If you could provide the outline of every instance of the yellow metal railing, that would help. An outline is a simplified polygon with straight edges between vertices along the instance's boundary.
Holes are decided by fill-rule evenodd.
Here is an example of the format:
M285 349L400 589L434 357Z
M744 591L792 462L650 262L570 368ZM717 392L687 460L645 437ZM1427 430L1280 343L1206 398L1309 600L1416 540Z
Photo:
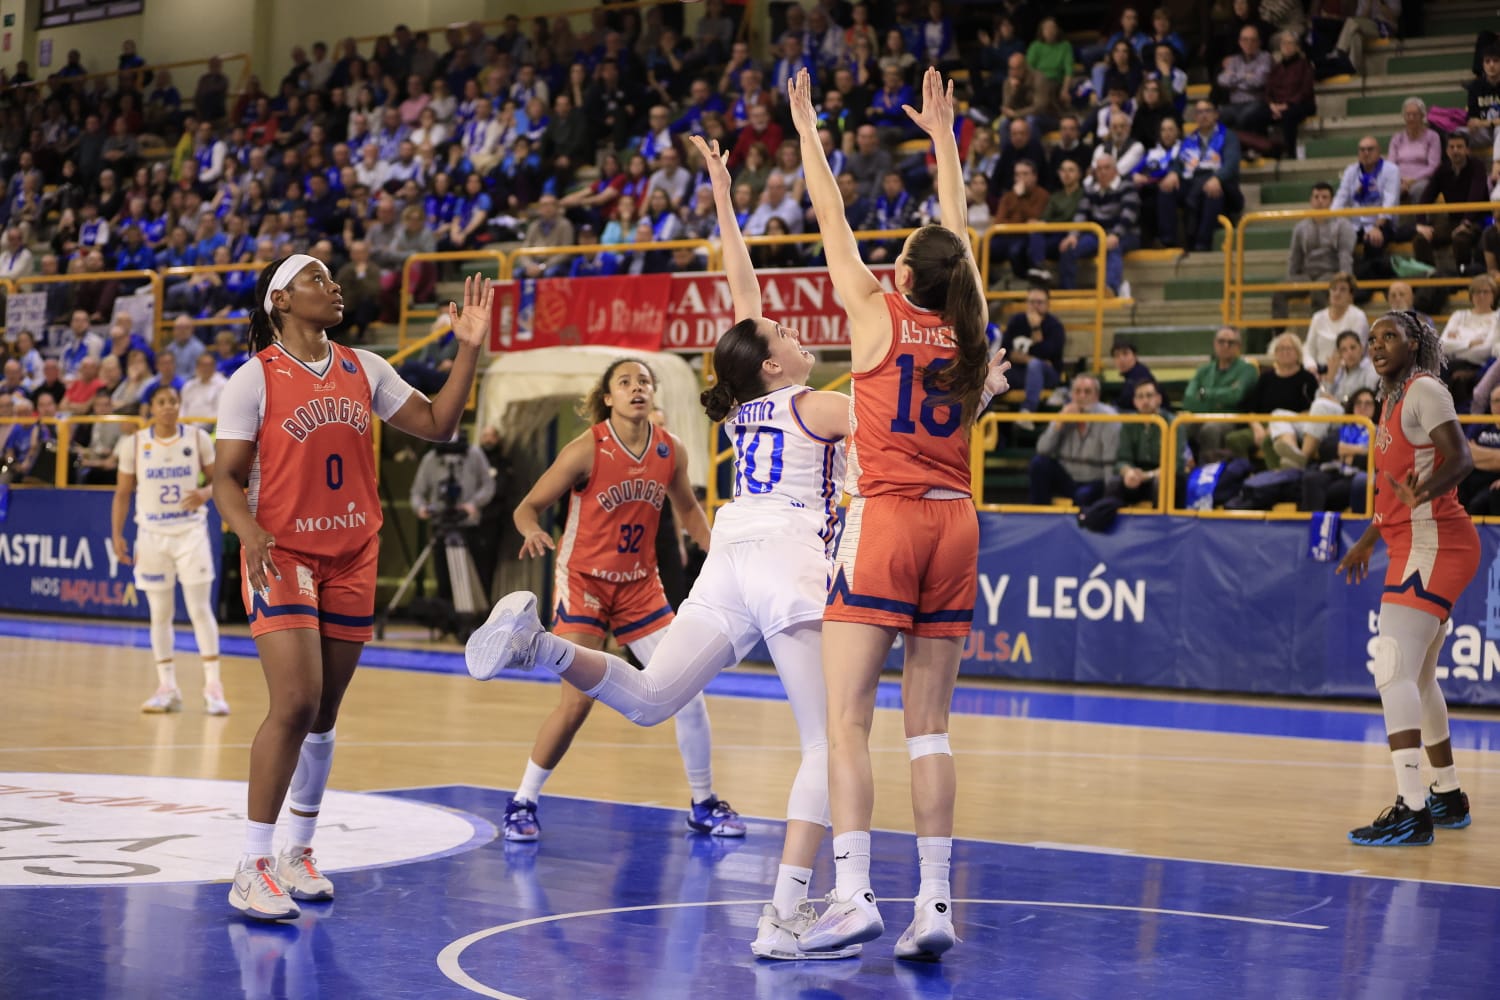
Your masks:
M466 251L443 251L412 254L403 261L401 268L401 279L398 291L399 306L398 315L398 343L404 351L409 345L408 325L412 320L423 319L433 320L446 312L446 304L439 302L432 308L418 307L411 300L410 291L412 271L415 264L427 262L435 264L462 261L495 261L499 280L504 280L509 277L509 256L506 252L497 250L470 250Z
M1190 425L1219 424L1287 423L1296 424L1316 423L1323 424L1354 424L1364 428L1372 444L1375 438L1375 426L1368 418L1350 414L1238 414L1204 414L1182 413L1172 423L1165 448L1175 455L1180 453L1182 430ZM1312 512L1302 511L1279 512L1261 511L1238 511L1221 509L1195 510L1180 507L1177 503L1174 474L1173 489L1165 512L1203 518L1283 520L1309 520ZM1366 495L1364 513L1347 515L1356 518L1367 518L1373 509L1375 478L1373 471L1373 447L1366 457Z
M1160 429L1163 452L1159 466L1157 497L1149 507L1137 509L1127 508L1122 512L1165 514L1167 495L1174 487L1175 456L1168 444L1170 432L1169 423L1160 414L1116 413L1083 413L1077 414L1010 412L986 413L977 421L973 431L970 452L971 487L976 507L981 511L1004 512L1077 513L1076 505L1044 505L992 503L985 500L985 462L987 454L998 445L1000 424L1024 421L1043 423L1060 423L1149 424Z
M163 303L163 279L157 272L150 270L129 270L91 273L51 275L31 275L13 279L13 291L23 294L31 286L62 283L79 284L113 281L145 281L151 286L154 306L153 317L161 317ZM155 332L149 328L140 332L149 336ZM49 317L51 321L57 318Z
M1327 289L1327 281L1311 282L1282 281L1269 283L1249 282L1245 280L1246 233L1255 225L1273 222L1295 222L1305 219L1328 218L1349 218L1467 213L1492 214L1495 208L1490 202L1421 205L1400 205L1387 208L1364 207L1318 211L1310 209L1263 210L1245 213L1241 218L1235 236L1233 259L1233 281L1226 282L1223 294L1223 311L1233 316L1231 323L1239 329L1283 327L1289 325L1286 319L1247 319L1245 315L1245 296L1247 292L1266 294L1278 292L1319 291ZM1450 278L1394 279L1361 279L1358 284L1363 288L1386 289L1398 281L1413 288L1428 287L1464 288L1472 278L1455 276Z
M250 54L237 52L173 62L152 64L125 70L117 69L58 79L47 78L5 88L8 92L82 85L100 81L113 82L128 74L134 75L138 82L144 80L145 74L156 74L163 70L172 71L200 65L206 71L211 60L217 58L226 77L233 79L228 69L233 64L239 64L241 87L251 70ZM177 89L186 96L185 106L190 106L190 98L195 89L196 81L190 86L183 79ZM228 96L232 97L236 94L232 86ZM143 95L148 91L143 87L139 87Z
M992 244L994 237L1056 232L1077 233L1091 233L1098 240L1098 249L1095 258L1095 281L1093 290L1056 290L1051 294L1055 305L1059 305L1070 300L1092 301L1093 323L1093 370L1102 371L1104 314L1107 307L1106 281L1107 235L1102 226L1092 222L1000 224L990 226L982 235L978 258L987 300L1025 299L1026 291L989 291Z

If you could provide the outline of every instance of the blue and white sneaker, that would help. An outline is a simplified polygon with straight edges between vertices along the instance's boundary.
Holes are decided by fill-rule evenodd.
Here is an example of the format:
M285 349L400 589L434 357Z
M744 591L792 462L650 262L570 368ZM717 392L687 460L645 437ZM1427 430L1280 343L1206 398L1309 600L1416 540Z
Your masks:
M1434 839L1432 812L1425 806L1419 810L1410 809L1399 795L1394 805L1386 809L1371 825L1350 831L1348 837L1352 843L1362 846L1423 846L1432 844Z
M704 801L691 803L686 822L689 829L695 832L720 837L745 837L746 827L739 815L727 802L712 795Z
M1431 815L1433 826L1448 829L1460 829L1468 827L1471 822L1469 803L1466 793L1459 789L1446 792L1439 792L1430 787L1426 802L1427 808Z
M508 594L496 604L485 623L473 632L465 646L466 665L471 676L479 680L489 680L505 669L530 670L534 664L536 639L544 630L536 610L537 598L531 592L520 591Z
M538 803L511 797L507 803L503 827L504 840L516 842L532 842L538 839L540 831L540 825L537 817Z

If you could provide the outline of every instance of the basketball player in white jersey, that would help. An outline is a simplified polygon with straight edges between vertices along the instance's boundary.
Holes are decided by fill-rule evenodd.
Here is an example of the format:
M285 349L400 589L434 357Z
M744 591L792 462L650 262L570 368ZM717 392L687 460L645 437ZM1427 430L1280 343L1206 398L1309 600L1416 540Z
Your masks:
M659 725L702 691L714 676L737 663L764 638L783 683L798 727L802 761L790 793L786 839L772 903L765 908L752 949L759 957L785 960L842 958L857 954L860 946L813 954L798 949L795 935L816 917L807 898L813 861L827 824L826 702L821 669L821 627L844 463L843 438L849 433L849 398L841 393L813 391L806 384L815 359L800 347L794 331L761 317L761 291L735 218L728 172L717 145L692 137L705 157L713 184L736 322L715 347L717 383L701 396L709 417L724 422L736 452L734 500L716 515L708 558L691 592L643 672L604 652L581 648L542 630L531 593L508 594L466 646L469 671L478 679L491 679L504 667L528 669L539 662L567 682L643 726Z
M201 426L179 424L180 395L170 384L156 388L148 400L150 425L121 439L117 447L118 479L111 512L113 549L121 565L134 565L134 585L147 596L150 615L150 639L158 677L157 691L141 706L144 713L180 712L182 705L174 664L174 588L179 581L205 673L203 696L208 715L229 715L220 676L218 628L210 600L217 556L210 545L205 504L210 499L215 451L212 438ZM123 534L133 494L135 499L136 543L133 558Z

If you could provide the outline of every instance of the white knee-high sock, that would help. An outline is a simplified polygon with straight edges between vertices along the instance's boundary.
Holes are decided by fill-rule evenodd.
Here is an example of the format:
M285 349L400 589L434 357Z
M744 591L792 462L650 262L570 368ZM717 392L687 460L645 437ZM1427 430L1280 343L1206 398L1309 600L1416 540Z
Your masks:
M329 779L335 745L335 730L331 729L324 733L310 733L304 738L297 765L288 790L287 805L291 812L288 822L288 847L311 847L324 793Z
M219 657L220 651L220 635L211 600L211 583L183 584L184 600L194 633L197 647L205 672L205 682L209 685L221 685Z
M150 615L150 642L158 676L159 688L174 690L177 686L174 658L174 634L173 621L175 606L173 590L150 589L145 591Z
M952 844L952 837L917 837L917 845L920 875L920 884L917 899L918 906L933 900L951 900L950 877L950 867Z

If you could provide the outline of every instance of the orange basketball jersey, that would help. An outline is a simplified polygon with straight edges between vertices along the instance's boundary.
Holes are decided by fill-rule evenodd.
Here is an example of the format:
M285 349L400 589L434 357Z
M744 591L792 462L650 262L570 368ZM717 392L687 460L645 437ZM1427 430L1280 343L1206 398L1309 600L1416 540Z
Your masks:
M922 370L933 371L951 364L957 356L953 331L939 313L917 307L899 293L886 293L885 297L893 338L887 355L871 369L853 374L853 431L848 443L846 491L854 496L897 495L916 498L932 495L970 496L969 429L963 425L961 405L941 403L941 391L923 383Z
M592 469L586 483L572 491L565 530L558 549L556 564L559 581L572 572L616 583L647 579L656 574L655 541L663 503L676 468L675 453L670 435L654 425L641 455L632 454L614 433L608 419L590 428L594 448Z
M335 556L358 551L381 527L383 516L376 485L372 438L373 420L370 385L360 362L353 350L330 343L333 358L326 374L321 377L273 344L255 357L264 366L265 408L249 490L250 508L260 525L275 536L278 546L307 555Z

